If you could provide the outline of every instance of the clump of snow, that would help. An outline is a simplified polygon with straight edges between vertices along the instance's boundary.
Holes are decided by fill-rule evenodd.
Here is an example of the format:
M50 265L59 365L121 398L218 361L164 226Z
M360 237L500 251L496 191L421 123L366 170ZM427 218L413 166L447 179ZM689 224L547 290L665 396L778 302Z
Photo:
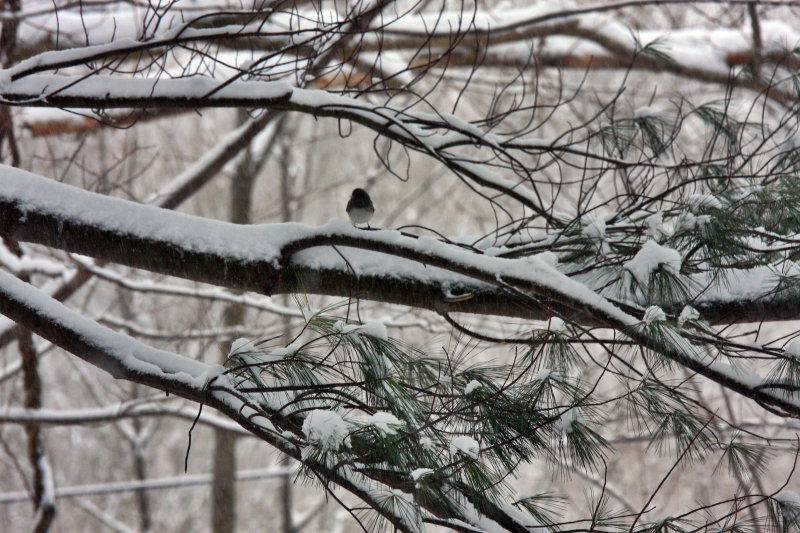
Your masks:
M697 223L697 217L692 213L688 211L684 211L679 214L674 223L674 229L675 233L692 230L696 227Z
M273 357L282 359L291 356L295 354L300 350L301 346L298 342L293 342L285 347L276 348L270 351L269 355Z
M610 247L606 239L606 225L605 221L594 215L587 215L581 220L582 226L582 233L593 242L598 253L605 255L610 252Z
M537 259L554 268L558 265L558 256L554 253L550 251L546 251L532 256Z
M651 306L646 309L642 321L645 324L649 325L655 322L662 322L666 321L666 315L662 309L658 306Z
M564 320L558 317L551 316L549 323L549 327L548 328L550 332L555 333L559 333L563 331L565 324Z
M723 206L719 198L709 194L693 194L688 199L688 203L691 208L696 211L705 208L721 209Z
M682 326L688 321L697 321L700 317L700 313L694 308L692 306L686 305L682 310L678 318L678 325Z
M583 424L585 420L582 410L576 407L577 408L572 408L563 413L555 422L555 427L560 430L568 433L573 432L575 424Z
M388 336L386 326L382 322L375 320L366 322L360 329L360 332L372 337L380 339L384 341L388 341Z
M709 224L711 221L711 216L709 215L701 215L696 217L696 220L697 226L703 226Z
M320 448L324 451L338 451L342 446L347 444L347 440L349 432L348 426L342 417L336 412L332 410L313 410L307 416L303 423L302 430L308 442Z
M450 443L450 447L449 451L452 456L456 456L460 453L473 459L477 459L480 449L478 442L474 438L467 436L459 436L452 439Z
M234 355L240 352L247 352L252 350L254 345L252 340L242 337L240 337L232 342L230 350L229 355Z
M332 326L333 330L344 335L348 335L360 329L362 325L356 324L348 324L343 320L338 320Z
M396 434L396 429L404 425L405 423L392 414L387 412L379 411L371 416L367 424L374 426L383 434L392 435Z
M680 253L676 250L662 246L657 243L653 240L647 240L642 247L633 258L625 263L624 268L629 271L640 287L648 287L651 274L658 268L664 268L670 271L676 275L679 273L682 259Z
M773 496L773 499L777 501L782 504L786 504L791 506L800 508L800 495L791 490L784 490Z
M464 395L469 395L477 389L483 386L481 384L480 382L476 380L472 380L472 381L468 383L464 390Z
M645 218L644 222L646 226L645 234L657 242L661 241L669 233L664 224L663 217L663 213L660 211Z
M773 499L778 502L782 515L784 530L793 530L796 526L800 525L800 496L792 490L784 490L773 496Z
M429 451L431 451L435 449L435 447L432 440L428 437L421 437L419 440L419 444L425 449Z
M388 337L387 331L385 326L382 322L375 320L366 322L365 324L348 324L342 320L339 320L332 325L334 330L344 335L353 335L357 336L363 334L386 341Z
M534 379L536 381L543 381L549 378L552 373L552 369L543 368L545 369L540 370Z
M429 468L419 468L412 471L410 475L415 482L416 482L420 479L433 474L433 470Z
M652 117L656 115L656 114L653 108L649 106L644 106L637 108L634 112L634 119L644 119Z
M790 357L796 359L800 359L800 338L797 338L790 341L784 350L785 354Z

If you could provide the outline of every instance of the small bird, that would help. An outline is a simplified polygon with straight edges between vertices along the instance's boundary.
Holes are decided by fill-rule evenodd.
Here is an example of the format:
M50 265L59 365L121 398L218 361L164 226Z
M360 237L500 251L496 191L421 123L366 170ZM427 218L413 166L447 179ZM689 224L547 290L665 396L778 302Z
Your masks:
M350 219L354 226L361 224L366 224L369 229L369 223L375 211L375 209L370 197L364 189L356 188L353 191L346 207L346 211Z

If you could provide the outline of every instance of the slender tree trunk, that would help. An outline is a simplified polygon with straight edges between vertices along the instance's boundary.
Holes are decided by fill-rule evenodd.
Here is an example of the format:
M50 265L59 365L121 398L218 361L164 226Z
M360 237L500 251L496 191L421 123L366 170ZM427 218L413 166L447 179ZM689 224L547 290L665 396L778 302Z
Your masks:
M279 160L281 175L280 191L281 195L281 218L283 222L292 221L291 190L291 164L289 147L282 141ZM292 488L291 475L287 474L281 477L280 492L281 514L281 533L295 533L294 522L292 512ZM289 341L291 334L291 320L289 316L282 316L284 338ZM292 461L288 456L284 455L280 459L279 464L288 468ZM289 305L289 298L284 295L284 305ZM286 123L282 121L279 127L284 128ZM281 138L291 138L287 134Z
M236 488L235 483L236 461L236 437L233 433L222 430L216 430L212 490L212 520L214 533L232 533L236 528ZM252 192L256 174L251 151L249 146L242 154L231 182L230 211L229 218L232 223L249 224L252 199ZM224 326L232 326L243 323L245 316L245 310L243 306L234 304L227 307L223 316ZM226 343L220 347L223 361L231 343ZM244 123L248 118L247 112L239 111L239 123Z
M35 523L33 531L37 533L45 533L49 528L55 515L55 505L52 492L52 471L45 450L39 424L27 424L25 428L28 444L28 456L33 472L33 491L32 496L35 515ZM30 409L37 409L41 407L41 381L38 371L38 362L31 332L26 330L18 336L19 351L22 358L24 389L24 407Z
M145 481L147 477L147 461L144 448L145 444L145 428L140 418L134 417L131 422L134 431L132 436L123 431L123 435L131 447L132 463L134 478L139 481ZM137 490L135 494L137 511L139 516L139 530L144 533L150 532L152 525L152 516L149 496L147 490ZM136 318L131 307L130 294L121 289L118 292L118 300L122 318L126 321L132 321ZM141 397L140 386L132 383L130 393L132 398Z
M32 495L35 517L33 531L37 533L43 533L48 530L55 516L55 505L52 492L47 489L52 489L52 470L45 452L40 425L28 423L25 427L28 448L27 453L33 473L32 488ZM20 332L17 339L22 364L24 393L24 407L31 409L39 409L42 404L41 398L42 386L38 368L38 361L32 333L26 329ZM0 161L2 161L3 143L7 144L9 148L11 166L19 167L20 157L15 137L12 116L8 107L0 105ZM12 18L1 21L0 30L0 63L4 69L12 64L16 40L18 21ZM0 0L0 10L7 12L21 11L21 0ZM19 256L23 255L18 243L6 239L6 246ZM24 281L30 282L29 276L20 276Z
M3 145L8 144L11 165L17 167L20 163L20 156L14 132L12 115L9 107L0 104L0 161L3 161ZM18 20L13 18L2 20L0 27L0 65L5 69L12 65L14 51L16 47L16 40ZM0 10L7 12L21 11L21 0L0 0Z

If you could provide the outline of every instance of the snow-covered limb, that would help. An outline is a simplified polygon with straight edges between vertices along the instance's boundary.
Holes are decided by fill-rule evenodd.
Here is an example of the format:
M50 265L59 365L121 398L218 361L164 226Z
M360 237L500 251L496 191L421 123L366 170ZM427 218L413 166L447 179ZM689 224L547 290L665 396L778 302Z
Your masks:
M102 495L139 490L152 490L193 486L209 484L212 478L212 474L195 474L172 477L150 479L139 481L129 481L89 484L85 485L60 487L56 488L54 494L56 498L70 498L94 495ZM242 481L254 480L279 477L294 474L297 470L284 468L280 469L272 468L268 469L262 469L242 470L236 473L236 479ZM20 492L0 493L0 504L4 504L25 501L29 499L29 495L25 491Z
M272 413L264 412L244 394L236 392L224 368L218 365L210 365L169 352L152 348L119 333L114 332L83 317L42 293L32 286L0 270L0 312L29 328L30 330L117 378L142 384L216 408L256 436L298 460L302 459L300 449L290 443L271 422ZM414 531L407 528L403 517L393 514L382 506L374 488L378 481L369 480L369 486L345 469L330 469L317 464L316 471L326 479L352 492L403 531ZM207 389L213 383L214 391Z
M304 287L312 293L343 295L353 288L356 294L370 294L375 299L432 309L462 310L503 314L519 308L509 306L508 295L485 284L460 276L453 276L435 269L426 269L412 262L398 262L394 272L385 272L368 256L362 264L358 257L350 257L361 273L355 280L348 273L347 266L335 252L303 254L293 260L292 269L305 277L300 284L294 275L278 276L280 269L275 261L280 253L275 243L317 231L299 224L284 224L265 226L241 226L194 217L98 195L56 183L19 170L3 167L0 177L0 194L5 194L1 218L7 222L6 231L29 231L31 240L69 249L88 256L222 286L267 294L296 292ZM366 237L365 233L357 231L342 223L336 224L337 230L347 230L352 237ZM42 205L35 209L36 197L45 200L55 211ZM19 201L28 204L23 209L29 216L20 219ZM90 230L98 240L87 239L84 230ZM142 246L148 247L148 254L138 253ZM95 219L79 222L82 215ZM71 193L71 197L59 197L63 193ZM473 295L466 300L457 296ZM15 189L23 196L13 195ZM125 211L125 217L117 219Z
M43 274L48 276L63 277L69 277L73 272L63 264L49 259L33 257L25 254L18 256L11 252L4 244L0 242L0 265L1 265L19 277L35 274Z
M0 423L38 424L45 425L70 425L93 424L114 421L122 418L135 417L153 417L170 416L184 419L190 422L195 420L199 423L245 435L251 435L239 425L225 418L206 412L201 412L199 418L197 408L190 408L185 406L167 405L159 405L163 402L152 402L132 401L104 407L71 409L32 409L8 407L0 410Z
M630 29L609 13L636 6L637 2L625 2L575 6L542 2L524 8L473 12L453 11L441 13L424 12L405 17L385 28L381 35L383 45L391 49L419 49L423 40L434 50L450 48L454 34L485 41L488 53L504 54L507 59L528 58L532 52L537 57L565 55L570 57L593 56L603 65L603 59L630 59L631 53L654 42L669 60L663 62L662 69L679 70L683 67L700 70L708 75L726 75L730 68L752 52L752 39L750 26L710 29L706 28ZM774 59L778 61L793 61L788 53L800 39L800 34L785 20L765 20L760 22L767 32L766 53L778 52ZM565 64L564 67L588 65ZM366 47L371 43L370 34Z
M220 172L222 168L254 140L258 135L263 133L269 136L267 143L270 143L275 131L271 124L276 117L275 113L264 113L258 117L250 119L227 134L200 158L145 201L146 203L165 208L175 208L194 192L198 190Z
M73 256L73 260L83 267L94 276L133 291L146 292L170 296L193 298L236 304L280 315L296 317L303 316L299 310L277 304L271 298L249 294L237 294L227 290L216 287L206 288L199 288L142 280L135 280L109 269L100 267L86 257Z
M514 294L527 308L536 307L541 297L550 302L546 309L570 317L589 316L596 322L623 332L634 340L743 395L769 406L800 414L800 400L765 385L764 381L698 355L687 340L671 332L668 343L663 343L646 328L639 327L641 317L632 316L572 278L567 277L539 258L503 259L430 238L417 238L390 230L364 231L338 220L318 228L295 223L254 226L242 226L185 215L91 193L7 167L0 176L0 231L15 237L147 270L270 295L301 291L359 297L407 304L441 311L450 308L447 295L473 283L508 304L506 294ZM338 246L346 261L331 247Z
M249 402L248 393L235 391L228 376L222 373L222 367L204 364L172 353L154 349L93 323L42 294L33 287L6 273L0 272L0 311L32 328L35 332L117 377L143 384L217 408L250 432L296 458L302 460L301 450L285 438L286 431L292 428L296 431L297 421L276 417ZM418 531L405 513L384 505L386 496L408 482L401 476L385 477L383 470L362 470L356 462L354 468L343 466L333 469L316 462L312 468L316 474L349 490L385 517L402 531ZM463 516L467 520L481 522L489 521L503 525L509 531L525 531L516 516L500 507L490 505L481 514L474 511ZM270 422L285 424L283 433ZM382 422L389 417L379 417Z
M446 10L391 14L363 29L362 51L393 51L412 52L418 65L425 57L425 49L434 57L447 50L456 59L447 65L473 64L474 60L458 61L466 46L450 50L457 36L486 42L485 52L499 61L486 61L487 66L501 66L536 57L539 64L551 64L567 68L588 66L589 62L578 58L591 58L592 66L630 68L631 51L654 42L671 58L656 67L689 75L687 68L698 70L703 78L716 75L718 82L732 67L745 63L753 52L749 26L713 29L702 28L642 29L631 31L613 18L620 12L648 2L607 2L602 4L582 5L537 3L523 8L478 9L470 12ZM201 42L214 42L228 49L239 49L243 46L260 51L295 50L306 52L310 44L325 37L332 27L346 23L341 14L332 10L300 8L296 11L262 13L266 21L252 22L253 13L242 13L238 27L232 12L226 11L216 18L211 7L202 17L182 16L179 6L159 33L144 41L133 40L140 29L121 26L117 31L117 41L111 44L106 29L79 24L80 17L92 17L82 13L63 14L58 31L68 39L71 31L77 35L74 49L40 53L34 61L21 62L20 74L38 72L70 64L83 55L85 60L131 55L142 51ZM760 54L762 60L791 61L791 55L783 53L797 43L798 35L791 25L779 20L763 20L761 24L767 37ZM45 12L35 31L21 31L21 40L30 40L29 33L55 33L54 16ZM633 67L654 68L653 64L640 64ZM80 47L87 38L92 45ZM294 40L289 34L293 30L298 34Z
M131 39L118 39L108 43L45 52L18 63L6 72L12 79L19 79L36 73L85 64L95 61L136 54L161 48L179 46L197 42L204 42L237 38L259 38L266 49L279 50L289 50L297 47L281 28L277 28L262 21L248 25L235 25L209 29L196 29L191 27L194 22L182 23L154 39L143 41Z
M148 201L157 207L174 208L180 205L214 176L225 164L236 156L255 136L259 134L275 115L267 113L248 121L228 134L202 158L170 181ZM84 264L85 268L64 275L61 279L55 279L43 289L56 300L63 301L69 297L93 276L91 262ZM0 321L0 346L4 346L15 338L20 328L14 324ZM7 264L10 260L15 265L19 262L10 254L2 254ZM269 302L248 302L252 305L263 305L270 306ZM35 265L40 267L41 263L37 261ZM219 294L219 297L224 299L225 295ZM229 297L234 297L226 292Z
M522 9L494 9L490 11L407 14L396 13L364 29L358 52L347 60L356 68L351 77L365 82L378 71L385 87L400 88L413 84L413 73L425 69L471 67L479 61L483 68L531 67L586 68L649 69L720 84L732 84L765 91L769 82L744 76L729 76L730 71L748 67L757 55L760 62L797 69L797 57L789 52L800 37L790 24L780 20L761 20L766 40L756 52L748 28L682 28L630 31L605 13L637 6L633 1L576 8L539 4ZM174 16L175 29L165 22L158 36L144 40L136 40L140 28L115 27L114 42L104 25L79 24L81 17L94 18L88 13L62 13L59 20L37 21L35 31L21 31L18 38L24 41L27 33L59 35L62 47L72 31L75 35L74 49L42 52L5 72L11 78L55 70L66 65L85 64L92 60L131 57L169 47L212 43L223 48L257 50L278 55L290 52L299 64L330 31L332 25L346 24L338 13L300 9L296 12L270 14L268 24L253 24L245 13L240 26L236 26L229 11L218 19L230 25L217 26L211 11L195 23ZM72 125L39 116L22 122L35 134L88 128L93 123L80 116ZM252 66L249 59L234 62L234 71L247 72ZM451 46L457 39L477 39L481 46ZM784 91L771 86L769 95L790 99ZM136 113L122 118L124 124L147 117ZM651 46L658 54L641 53L642 49ZM340 82L324 81L326 87L338 87ZM227 61L217 64L230 70ZM181 14L177 6L172 15ZM92 45L84 47L86 38ZM68 24L71 15L77 19ZM113 12L100 15L113 17Z
M483 144L493 149L503 149L498 140L463 121L445 117L434 121L429 113L421 115L319 90L299 88L284 82L230 81L199 77L176 79L130 79L108 76L60 76L37 74L15 81L8 80L8 73L0 70L0 100L11 105L86 108L190 107L246 107L285 111L296 111L317 116L352 120L404 145L435 158L460 175L481 186L503 194L549 219L549 214L536 192L526 183L509 179L487 168L472 157L453 149ZM560 146L549 146L545 143L537 143L537 149L558 151ZM447 133L434 133L433 129L444 129Z

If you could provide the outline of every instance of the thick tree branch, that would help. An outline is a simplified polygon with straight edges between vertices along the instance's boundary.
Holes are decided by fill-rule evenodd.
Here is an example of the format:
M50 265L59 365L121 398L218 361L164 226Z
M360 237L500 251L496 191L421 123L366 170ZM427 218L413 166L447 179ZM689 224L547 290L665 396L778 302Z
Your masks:
M0 176L0 234L161 273L266 294L304 292L353 296L413 305L409 300L420 299L420 307L458 311L459 302L450 310L453 285L462 290L472 284L495 296L497 305L510 295L515 297L512 304L505 303L506 312L513 315L517 305L550 310L574 320L584 319L621 331L636 342L757 402L800 416L800 401L756 376L740 374L728 366L699 356L684 338L668 344L655 340L640 325L640 318L628 314L584 286L538 260L495 258L430 238L418 238L390 230L364 231L337 220L317 229L299 224L244 226L208 220L90 193L8 167ZM418 288L414 298L397 294L405 287ZM33 330L38 324L34 316L21 321ZM436 289L438 297L420 292L421 288Z
M301 460L301 450L281 436L281 431L272 424L279 419L271 417L272 413L257 410L229 384L222 366L202 363L173 353L151 348L125 336L107 329L81 316L43 294L33 287L0 270L0 312L18 322L24 324L37 334L117 378L141 384L215 408L242 426L246 430L297 460ZM353 493L380 513L402 531L409 531L402 518L391 514L376 501L374 492L340 470L325 470L320 467L320 474ZM212 381L216 387L213 392L206 389Z

